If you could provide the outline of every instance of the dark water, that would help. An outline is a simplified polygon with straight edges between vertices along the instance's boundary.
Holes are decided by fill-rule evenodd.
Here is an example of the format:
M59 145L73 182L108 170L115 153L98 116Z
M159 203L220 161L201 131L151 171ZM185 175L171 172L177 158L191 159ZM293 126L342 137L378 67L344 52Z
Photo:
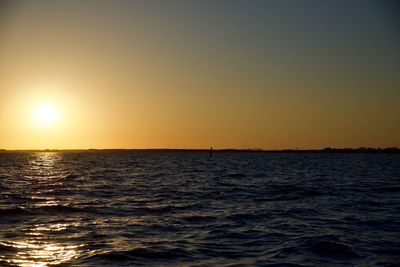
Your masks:
M48 266L52 264L64 266L296 266L400 266L400 154L303 154L217 153L211 160L207 153L142 153L100 153L96 154L66 153L0 154L0 266Z

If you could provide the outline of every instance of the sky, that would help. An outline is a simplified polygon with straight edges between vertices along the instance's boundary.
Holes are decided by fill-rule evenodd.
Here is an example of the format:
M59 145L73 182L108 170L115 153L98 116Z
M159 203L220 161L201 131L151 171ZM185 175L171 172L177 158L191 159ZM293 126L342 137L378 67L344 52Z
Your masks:
M327 147L400 147L400 21L398 17L400 6L397 1L352 1L287 0L167 1L74 1L5 1L0 2L0 149L76 149L99 148L210 148L316 149Z

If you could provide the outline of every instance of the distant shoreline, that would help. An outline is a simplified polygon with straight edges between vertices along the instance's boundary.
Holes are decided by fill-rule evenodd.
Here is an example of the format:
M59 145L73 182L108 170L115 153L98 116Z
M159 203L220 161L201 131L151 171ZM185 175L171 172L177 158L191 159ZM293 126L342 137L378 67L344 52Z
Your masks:
M327 148L319 149L284 149L278 150L256 149L213 149L212 152L215 153L400 153L400 148L395 147L383 148L363 148L365 147L357 148L331 148ZM211 149L179 149L157 148L152 148L148 149L38 149L18 150L14 150L0 149L0 153L24 153L47 152L79 153L123 153L146 152L205 152L209 153Z

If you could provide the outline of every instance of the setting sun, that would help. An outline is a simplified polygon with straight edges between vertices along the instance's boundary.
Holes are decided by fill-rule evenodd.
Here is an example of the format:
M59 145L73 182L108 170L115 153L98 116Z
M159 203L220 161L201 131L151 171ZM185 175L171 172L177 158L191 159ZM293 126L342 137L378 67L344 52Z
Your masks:
M51 104L47 103L42 103L35 108L34 113L34 118L38 125L47 127L51 126L57 121L59 117L59 113L56 107Z

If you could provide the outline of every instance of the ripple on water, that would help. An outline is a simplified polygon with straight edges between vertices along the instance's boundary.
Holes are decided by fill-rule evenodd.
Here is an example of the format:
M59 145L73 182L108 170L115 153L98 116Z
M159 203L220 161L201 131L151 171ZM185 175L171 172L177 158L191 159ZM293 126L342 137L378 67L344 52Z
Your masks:
M212 159L205 153L138 153L30 153L0 154L0 265L29 267L56 264L60 266L135 266L139 265L182 266L364 266L368 265L395 266L400 262L399 252L400 168L399 155L317 154L215 153Z

